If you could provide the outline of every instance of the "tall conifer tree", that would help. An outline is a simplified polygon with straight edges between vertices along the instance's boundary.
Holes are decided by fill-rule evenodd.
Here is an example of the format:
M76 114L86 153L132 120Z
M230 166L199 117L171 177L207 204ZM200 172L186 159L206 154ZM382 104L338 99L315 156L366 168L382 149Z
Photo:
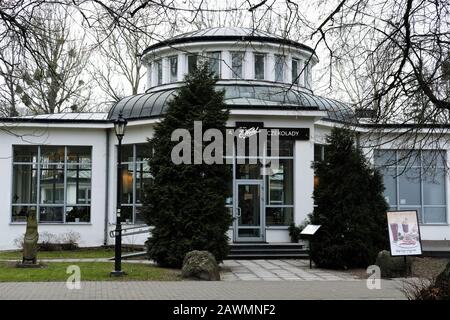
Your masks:
M154 226L151 237L148 242L149 258L164 266L180 267L186 253L192 250L206 250L212 253L219 262L225 258L228 252L228 238L227 233L232 219L225 206L225 202L232 177L229 169L226 164L194 164L194 121L202 121L203 132L211 128L219 129L225 138L226 123L229 113L224 102L224 92L215 90L216 79L205 63L185 78L185 85L179 89L175 97L169 102L165 117L156 127L153 138L149 141L154 151L149 162L151 172L154 179L152 185L148 188L143 208L143 214L149 225ZM171 141L172 132L177 129L187 129L193 141L189 142L192 152L186 156L191 160L191 164L175 164L171 156L174 146L179 145L180 141ZM210 142L203 142L201 146L202 152Z
M387 205L383 195L384 188L381 175L369 164L362 152L355 144L352 132L348 129L334 128L327 138L327 145L325 149L325 160L314 163L314 168L319 181L318 185L314 192L314 198L316 206L311 217L311 222L322 226L311 244L311 256L316 265L323 267L344 269L355 267L365 267L374 263L377 253L381 250L386 249L388 236L386 218Z

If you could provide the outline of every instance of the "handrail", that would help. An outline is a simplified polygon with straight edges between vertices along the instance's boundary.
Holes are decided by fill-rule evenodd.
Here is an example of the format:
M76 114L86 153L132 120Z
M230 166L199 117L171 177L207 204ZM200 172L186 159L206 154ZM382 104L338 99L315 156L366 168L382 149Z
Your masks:
M132 226L134 227L125 228L121 230L121 235L123 236L127 236L139 234L150 233L151 231L151 227L149 226ZM109 232L109 234L111 238L115 238L116 234L116 230L113 230ZM141 229L137 231L131 231L136 229Z

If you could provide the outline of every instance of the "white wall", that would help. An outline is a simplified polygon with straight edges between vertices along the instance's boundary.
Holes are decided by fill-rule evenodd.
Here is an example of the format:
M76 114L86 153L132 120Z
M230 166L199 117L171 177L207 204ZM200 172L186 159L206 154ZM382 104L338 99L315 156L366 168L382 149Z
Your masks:
M0 152L0 250L15 249L13 240L25 232L25 223L11 223L12 165L12 144L46 144L66 146L71 145L92 146L92 186L91 209L91 222L87 224L76 223L64 224L39 224L39 233L46 231L58 235L72 230L81 234L80 246L95 246L102 245L104 236L105 196L105 183L106 173L104 169L106 164L106 137L104 129L48 128L21 128L19 134L24 135L20 138L0 130L1 147Z

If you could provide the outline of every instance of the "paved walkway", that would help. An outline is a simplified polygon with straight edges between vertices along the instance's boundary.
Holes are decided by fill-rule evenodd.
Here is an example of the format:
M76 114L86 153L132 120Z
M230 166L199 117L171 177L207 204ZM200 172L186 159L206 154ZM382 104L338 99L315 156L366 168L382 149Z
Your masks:
M305 260L287 260L226 260L221 266L222 270L221 275L223 281L212 282L194 281L177 281L171 282L153 281L109 281L99 282L81 281L81 290L69 290L64 282L44 282L0 283L0 299L36 299L40 300L55 299L179 299L245 300L266 299L294 300L299 299L405 299L400 290L403 284L401 280L382 280L380 289L368 289L366 280L361 280L349 273L319 269L309 269L309 262ZM46 262L71 262L75 264L79 262L113 262L107 259L42 259ZM128 260L123 263L133 263L152 264L149 260Z
M357 280L355 276L348 273L315 268L309 269L309 260L297 260L287 259L285 260L225 260L222 265L222 280L228 281L251 280L276 281L352 281Z
M405 299L400 290L401 282L392 280L382 280L380 289L369 290L366 285L366 281L358 280L354 281L227 281L208 282L200 281L176 281L172 282L128 281L81 282L81 290L69 290L64 282L0 283L0 299L39 300L74 300L81 299L98 300L113 299L130 300L149 299L170 300L174 299L185 300L285 300L312 299Z

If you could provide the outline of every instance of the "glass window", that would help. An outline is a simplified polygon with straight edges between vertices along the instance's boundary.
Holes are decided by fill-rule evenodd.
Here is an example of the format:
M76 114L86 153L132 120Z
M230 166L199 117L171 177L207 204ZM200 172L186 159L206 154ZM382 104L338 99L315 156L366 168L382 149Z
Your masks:
M207 54L208 58L208 62L209 70L215 74L215 76L220 78L221 74L221 67L220 69L221 61L221 52L208 52Z
M189 74L193 72L197 67L198 58L197 55L188 55L187 59L188 61L188 72Z
M264 80L265 78L265 55L263 54L255 54L254 57L254 71L255 75L254 78Z
M438 168L440 169L431 170L424 172L423 177L423 197L424 205L445 205L445 173L444 169Z
M273 171L272 175L267 175L267 205L293 205L293 159L278 159L279 163L278 168Z
M36 206L25 206L19 205L17 206L13 205L12 210L12 222L26 222L28 214L36 214Z
M299 60L295 59L292 59L292 65L291 69L292 77L292 83L297 84L299 83L299 66L300 68Z
M387 202L392 210L418 210L421 223L428 224L438 224L447 223L446 189L445 182L446 176L445 161L445 152L438 150L426 150L422 151L414 150L374 150L374 162L383 176L383 180L385 188L384 194Z
M176 56L171 56L173 57L169 57L170 69L170 82L175 82L177 81L178 69L178 57Z
M24 145L17 145L19 146L14 146L13 151L13 161L16 162L37 162L38 151L38 147L36 146Z
M78 223L81 222L89 222L90 220L90 207L88 206L75 206L71 207L67 207L66 210L66 222Z
M43 146L40 148L41 152L41 163L64 163L65 155L65 147L63 146Z
M14 158L13 168L12 221L17 222L26 221L26 215L30 212L39 213L37 217L38 222L54 223L75 222L90 222L91 184L91 147L83 146L34 146L30 148L26 146L13 146ZM77 219L75 212L80 212Z
M121 149L127 153L122 158L127 159L127 163L122 163L122 179L123 191L121 200L122 208L122 221L126 223L144 223L144 219L140 215L139 211L142 206L146 189L152 183L153 179L150 172L150 168L148 163L152 150L150 143L144 143L140 144L123 145Z
M62 223L64 222L63 217L64 217L63 213L64 207L62 206L40 206L40 210L39 219L40 222L55 223Z
M284 82L284 71L285 57L281 55L275 55L275 81L278 82Z
M393 206L397 205L397 188L396 169L394 168L389 168L383 167L385 168L380 168L379 170L382 175L385 189L384 191L385 199L389 206Z
M376 166L395 166L396 164L396 152L393 150L375 150L374 155L374 162Z
M40 169L40 204L64 204L64 186L65 176L63 167L55 165L50 165L45 168Z
M314 144L314 160L315 162L319 161L323 161L325 157L325 145L318 144Z
M243 77L243 71L244 53L242 52L231 52L232 64L232 78L242 79Z
M157 81L157 85L161 85L163 81L163 75L162 60L160 59L155 61L155 66L157 77L156 76Z
M421 200L420 189L420 179L421 181L420 172L420 168L408 168L410 169L405 169L401 175L399 175L399 205L420 205ZM402 170L401 168L398 169Z
M76 147L67 147L67 162L72 163L80 163L78 164L86 163L90 163L91 161L91 147L87 146L78 146Z
M446 221L446 208L444 207L425 207L424 210L424 219L423 223L433 224L434 223L438 224L442 223Z
M15 164L13 167L13 195L12 202L15 204L19 203L24 204L35 204L37 201L37 165L31 164Z
M267 207L266 210L266 225L269 226L287 226L291 224L294 220L294 218L293 211L294 213L293 207Z
M282 157L289 156L293 156L294 149L294 145L295 141L294 140L284 139L279 139L279 141L278 156ZM268 156L271 156L272 154L270 139L270 137L268 137L267 148L267 152Z

